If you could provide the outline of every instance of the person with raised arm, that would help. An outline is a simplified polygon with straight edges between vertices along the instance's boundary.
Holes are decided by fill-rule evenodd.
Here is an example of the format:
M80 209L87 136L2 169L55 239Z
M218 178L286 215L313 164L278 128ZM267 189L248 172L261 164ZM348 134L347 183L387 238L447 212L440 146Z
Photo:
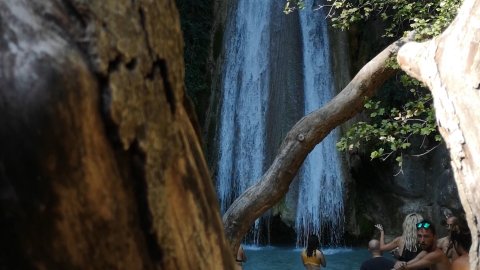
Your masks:
M411 213L406 216L402 225L403 230L402 235L397 237L393 240L388 243L385 243L385 236L383 226L380 224L376 224L375 226L380 232L380 251L395 251L393 255L394 255L395 259L402 261L408 261L416 257L421 250L417 247L417 231L415 227L417 223L423 220L422 214L415 213Z

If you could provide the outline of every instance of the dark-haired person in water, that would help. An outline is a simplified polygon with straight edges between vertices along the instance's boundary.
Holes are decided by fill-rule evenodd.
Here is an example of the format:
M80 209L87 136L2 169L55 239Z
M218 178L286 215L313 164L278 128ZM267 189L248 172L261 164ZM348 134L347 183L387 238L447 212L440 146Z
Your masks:
M319 250L319 240L317 236L315 235L310 235L308 239L308 241L307 248L302 251L301 255L302 261L304 265L306 270L317 270L321 269L321 266L326 267L326 260L323 253Z

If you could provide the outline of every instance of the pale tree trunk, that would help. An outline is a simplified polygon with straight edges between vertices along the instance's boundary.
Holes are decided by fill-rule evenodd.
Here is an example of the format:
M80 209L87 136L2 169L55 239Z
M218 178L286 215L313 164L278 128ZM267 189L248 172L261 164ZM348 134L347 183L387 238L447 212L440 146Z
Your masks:
M234 260L224 236L217 200L199 142L188 113L190 109L184 95L183 45L178 14L173 0L137 1L121 0L80 1L76 0L2 0L0 4L0 237L0 269L234 269Z
M398 61L402 69L412 76L425 83L432 92L439 129L450 151L451 162L461 201L466 213L467 219L472 235L472 247L470 251L470 259L471 269L479 269L480 264L478 258L479 253L478 236L480 229L480 132L480 53L479 49L480 35L480 0L465 0L454 22L439 36L427 42L421 43L408 43L400 51L398 55Z
M387 60L396 55L399 49L410 37L393 43L385 49L363 67L353 79L337 96L324 106L299 120L287 134L271 166L258 182L249 188L233 202L223 217L223 221L227 237L230 241L231 249L236 250L252 223L266 211L282 199L288 190L289 186L309 152L319 143L336 127L349 119L362 110L365 97L371 97L384 82L393 75L396 71L386 65Z

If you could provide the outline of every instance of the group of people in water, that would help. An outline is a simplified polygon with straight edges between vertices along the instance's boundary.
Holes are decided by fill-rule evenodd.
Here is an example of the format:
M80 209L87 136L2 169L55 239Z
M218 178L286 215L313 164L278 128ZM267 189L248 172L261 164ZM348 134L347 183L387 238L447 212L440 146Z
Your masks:
M368 242L368 249L373 257L362 263L360 270L382 270L403 269L438 270L469 270L469 261L468 254L471 244L471 236L465 221L450 215L446 215L446 227L448 235L438 240L434 224L417 213L413 213L406 216L403 225L403 233L386 244L383 226L377 223L374 227L380 231L380 239L373 239ZM317 270L326 267L326 259L319 247L319 240L317 236L313 235L309 237L307 248L302 251L301 258L306 270ZM395 261L387 258L381 254L385 251L391 251Z
M386 244L385 239L384 227L380 224L373 225L380 233L379 239L373 239L368 242L368 249L372 256L361 264L360 270L394 270L399 269L404 270L408 269L431 270L469 270L469 250L472 243L470 232L465 221L450 214L446 215L446 228L448 233L444 238L437 239L437 233L434 224L417 213L411 213L406 216L402 225L403 230L402 235L395 238ZM325 256L320 249L320 244L319 239L315 234L308 237L307 246L301 253L301 259L306 270L318 270L327 265ZM242 269L242 265L247 259L241 245L236 255L236 260L238 269ZM395 260L388 259L381 254L386 251L390 251Z

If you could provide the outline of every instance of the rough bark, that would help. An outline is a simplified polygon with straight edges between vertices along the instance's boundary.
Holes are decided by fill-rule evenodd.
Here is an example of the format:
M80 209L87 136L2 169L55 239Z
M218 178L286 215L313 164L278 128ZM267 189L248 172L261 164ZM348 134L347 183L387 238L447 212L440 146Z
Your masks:
M143 1L115 0L89 1L65 0L8 0L0 2L0 227L1 240L0 269L234 269L233 257L224 236L216 198L195 130L189 117L189 109L184 94L183 48L178 16L173 0Z
M402 68L412 76L424 82L432 92L439 129L449 148L451 161L460 198L464 207L470 229L472 233L472 247L470 251L470 259L471 269L479 269L480 263L478 259L479 253L478 235L480 231L480 225L478 221L480 217L480 199L478 195L480 191L480 140L478 135L480 131L479 121L480 117L480 53L479 49L480 35L480 26L478 22L480 17L480 1L465 0L454 22L439 36L429 41L422 43L408 43L399 51L398 60Z
M287 192L290 184L309 152L319 143L336 127L352 117L362 109L366 97L371 97L382 84L396 72L386 65L386 61L397 53L399 48L404 44L407 39L402 39L390 45L364 66L353 79L337 96L324 106L299 120L287 134L271 166L256 184L247 189L241 196L234 201L223 217L223 221L227 237L230 241L231 249L236 251L242 238L247 232L251 224L266 211L279 201Z

